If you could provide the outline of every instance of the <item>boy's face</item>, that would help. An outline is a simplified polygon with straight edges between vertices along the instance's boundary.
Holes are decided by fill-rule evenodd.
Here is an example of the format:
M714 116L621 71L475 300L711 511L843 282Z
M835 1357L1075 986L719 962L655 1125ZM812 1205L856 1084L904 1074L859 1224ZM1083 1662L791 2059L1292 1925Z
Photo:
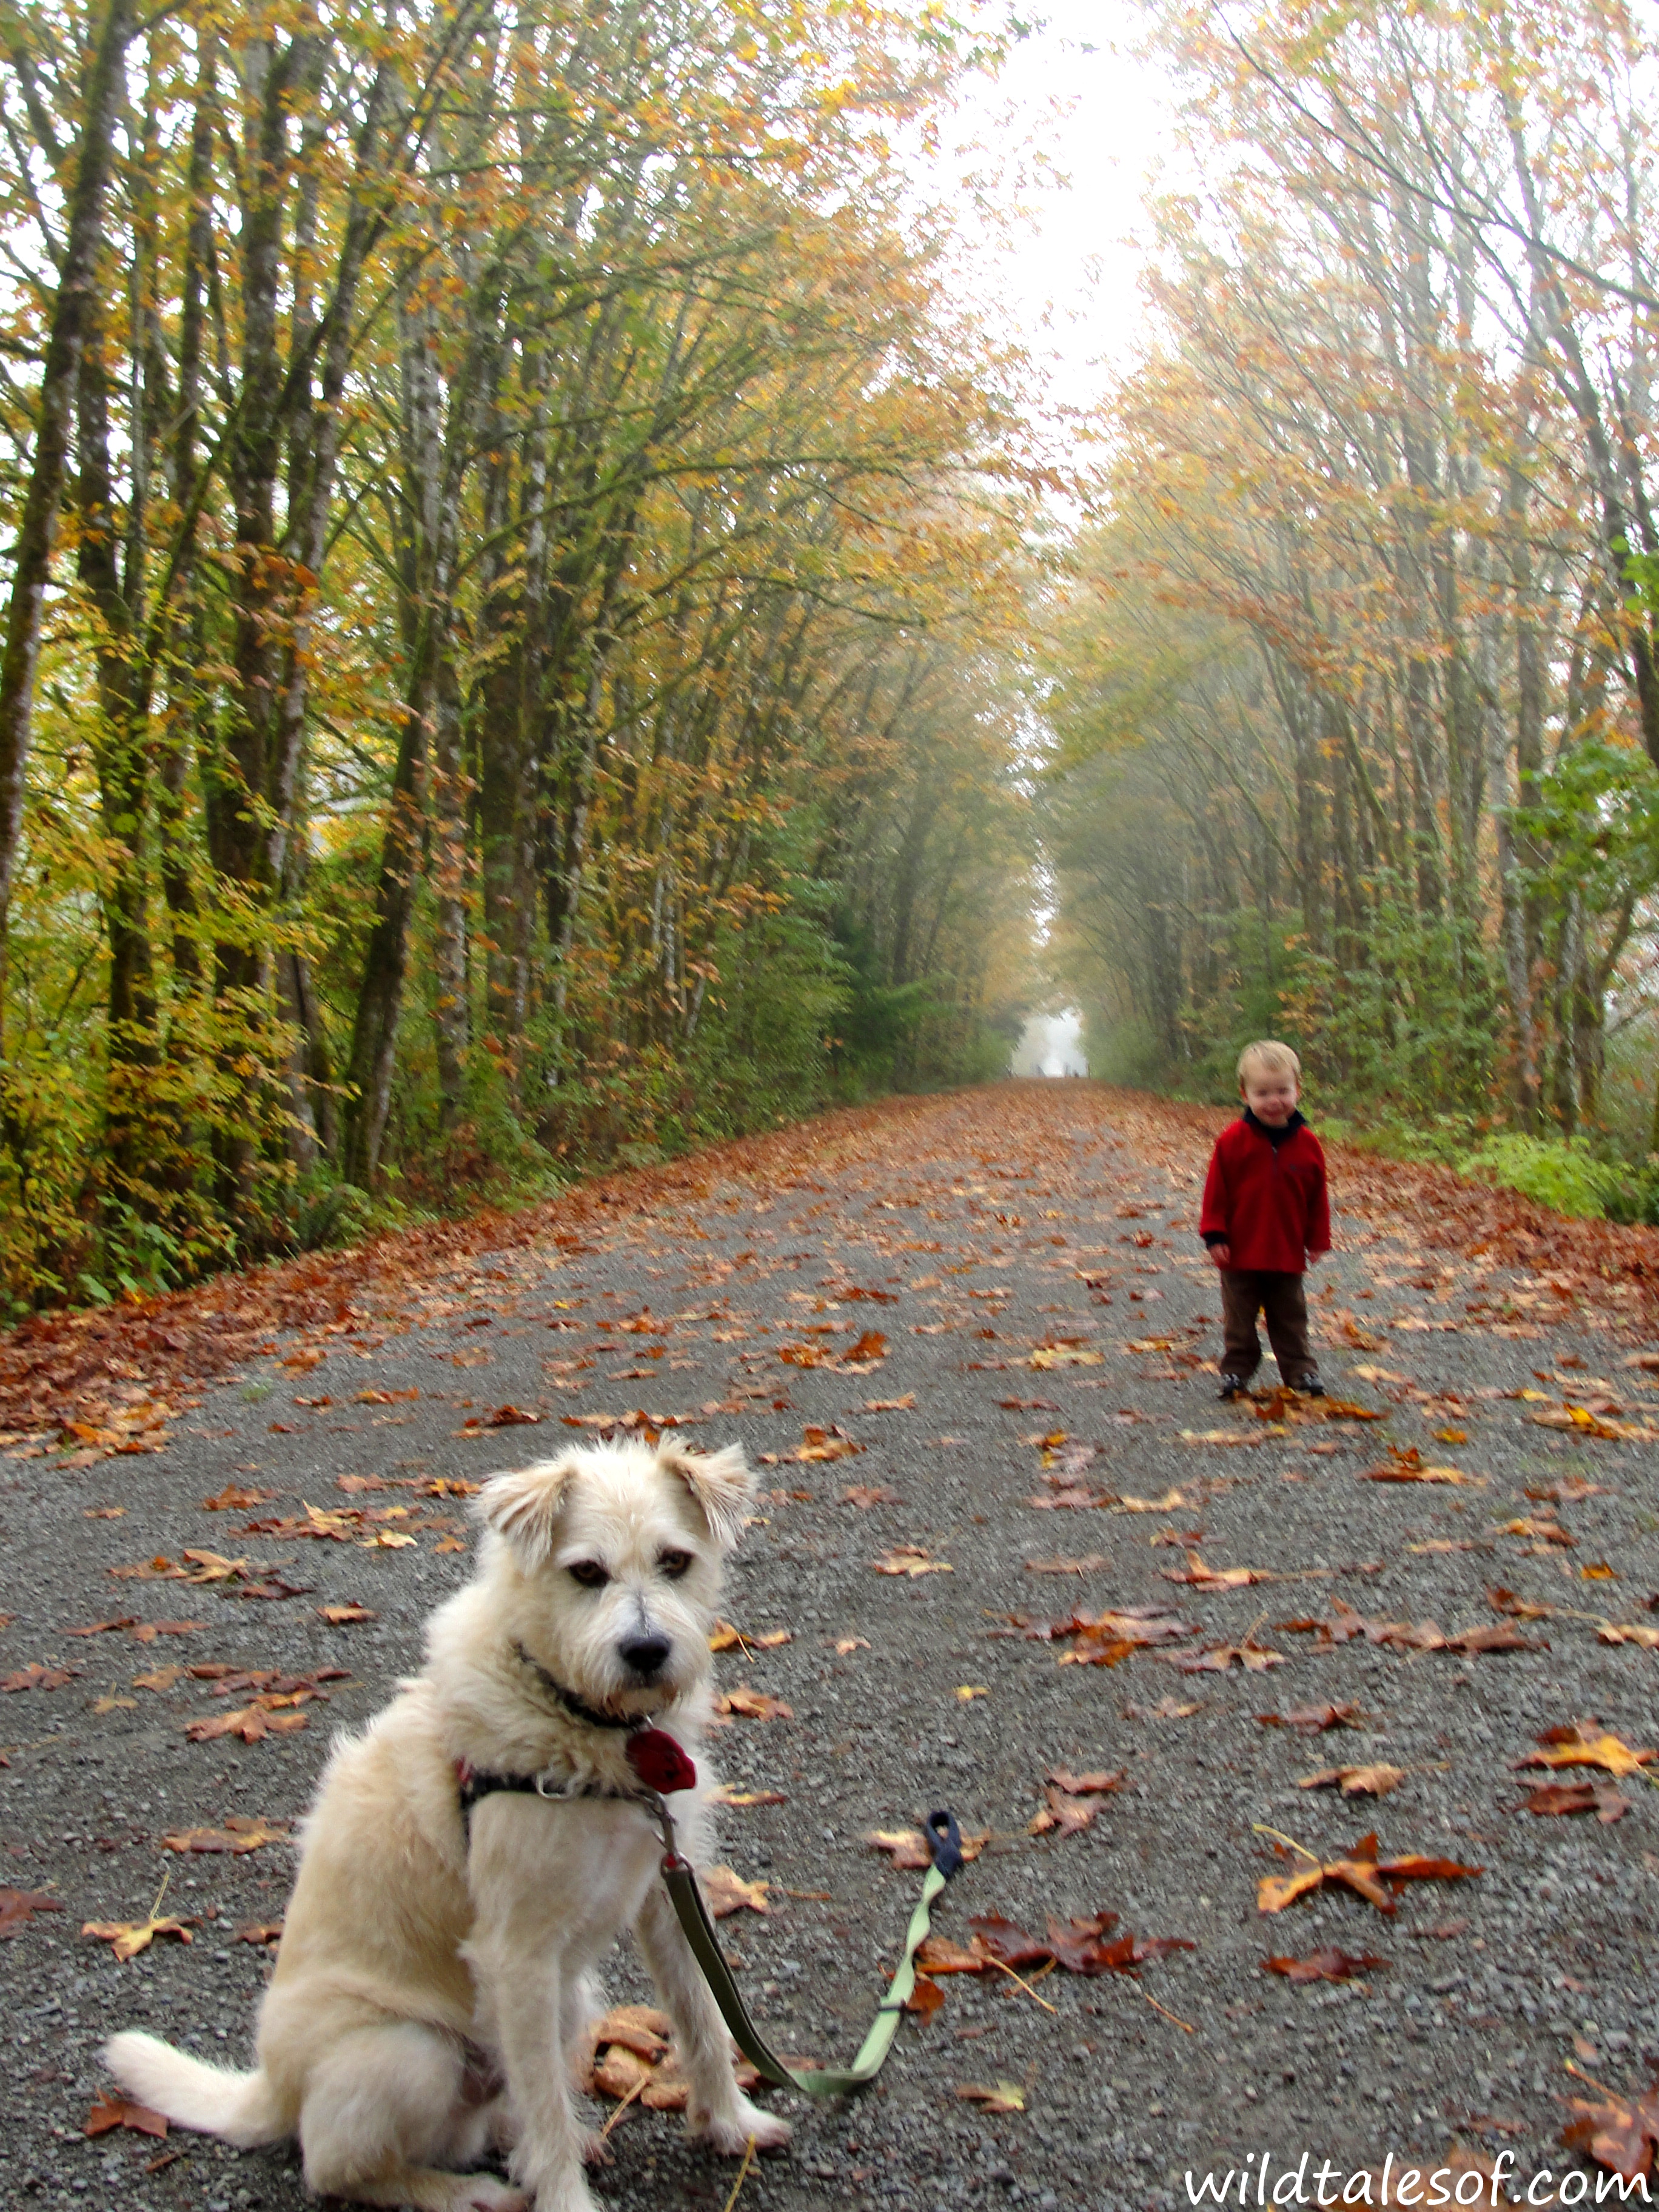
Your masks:
M1297 1108L1299 1093L1298 1079L1291 1069L1271 1071L1254 1066L1241 1080L1241 1093L1255 1118L1267 1127L1282 1127Z

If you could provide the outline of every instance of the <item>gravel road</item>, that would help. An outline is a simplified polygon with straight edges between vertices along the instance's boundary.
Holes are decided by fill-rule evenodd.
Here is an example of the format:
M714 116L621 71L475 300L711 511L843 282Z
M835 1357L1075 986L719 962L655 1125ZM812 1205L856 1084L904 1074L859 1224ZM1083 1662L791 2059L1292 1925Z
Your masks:
M698 1445L742 1441L766 1485L726 1607L745 1639L716 1661L722 1689L770 1692L793 1717L732 1717L714 1747L729 1788L783 1800L721 1812L722 1856L765 1899L722 1923L755 2012L785 2048L840 2061L868 2023L919 1881L864 1841L947 1802L984 1845L935 1916L940 1935L966 1944L970 1914L1002 1913L1027 1929L1110 1910L1123 1932L1192 1944L1128 1972L950 1974L933 2015L908 2022L875 2094L797 2113L795 2147L744 2180L744 2207L1162 2206L1188 2202L1187 2177L1328 2159L1339 2177L1410 2154L1512 2153L1518 2178L1581 2166L1557 2142L1581 2080L1640 2088L1659 2029L1650 1962L1659 1857L1654 1784L1579 1766L1530 1777L1622 1791L1623 1817L1533 1817L1514 1766L1547 1729L1591 1720L1638 1748L1656 1741L1654 1648L1602 1641L1601 1624L1652 1628L1658 1572L1650 1239L1508 1221L1436 1178L1337 1156L1337 1248L1311 1299L1328 1382L1382 1419L1308 1420L1213 1401L1218 1298L1194 1224L1212 1116L1073 1082L1014 1085L862 1110L585 1193L497 1227L307 1264L313 1319L159 1412L117 1323L48 1427L8 1433L0 1511L6 1557L0 1882L57 1904L0 1923L7 2139L0 2202L125 2212L301 2205L290 2150L238 2154L186 2135L83 2134L108 2031L139 2023L242 2063L286 1888L289 1847L258 1833L300 1815L332 1730L357 1725L418 1661L422 1618L469 1571L464 1486L631 1413L678 1421ZM677 2119L634 2107L593 2186L605 2204L726 2206L733 2169L682 2147ZM1419 1854L1481 1871L1406 1883L1389 1913L1335 1885L1264 1916L1257 1884L1340 1856L1374 1828L1383 1859ZM1155 1608L1180 1631L1148 1646L1030 1630L1129 1607ZM1378 1622L1517 1631L1522 1650L1350 1635L1341 1607ZM1348 1983L1291 1984L1261 1963L1328 1947L1380 1960ZM142 1923L155 1909L187 1924L125 1963L82 1923ZM1380 1799L1296 1786L1318 1769L1384 1765L1403 1777ZM1109 1792L1060 1798L1060 1826L1033 1834L1050 1774L1121 1771ZM1361 1480L1412 1452L1463 1480ZM1346 1705L1355 1724L1317 1733L1260 1716ZM244 1849L179 1852L161 1839L210 1828ZM647 1995L631 1957L617 1956L611 1994ZM1002 2083L1024 2102L1002 2112L960 2094Z

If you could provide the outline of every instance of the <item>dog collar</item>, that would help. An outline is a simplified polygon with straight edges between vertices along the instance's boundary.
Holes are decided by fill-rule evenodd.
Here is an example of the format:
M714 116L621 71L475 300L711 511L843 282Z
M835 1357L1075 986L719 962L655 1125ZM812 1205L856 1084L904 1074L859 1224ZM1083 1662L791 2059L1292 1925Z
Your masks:
M561 1786L550 1784L547 1773L528 1774L475 1770L465 1759L456 1760L454 1768L463 1823L470 1826L470 1814L479 1799L500 1792L532 1795L553 1802L580 1796L619 1798L659 1807L660 1797L695 1787L696 1781L696 1765L678 1741L660 1729L645 1728L634 1735L627 1746L627 1758L642 1788L638 1793L594 1782L576 1784L572 1779Z
M647 1729L651 1724L647 1716L617 1717L599 1711L561 1683L526 1650L521 1642L514 1641L513 1649L517 1658L537 1676L543 1686L572 1717L589 1726L611 1730L623 1730L632 1735Z

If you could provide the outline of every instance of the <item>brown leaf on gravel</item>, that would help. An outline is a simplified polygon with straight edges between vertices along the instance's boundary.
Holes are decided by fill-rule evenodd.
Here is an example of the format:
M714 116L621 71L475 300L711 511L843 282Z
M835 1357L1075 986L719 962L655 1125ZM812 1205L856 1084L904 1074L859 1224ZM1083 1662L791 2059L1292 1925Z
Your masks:
M802 1443L792 1456L799 1463L810 1463L832 1462L863 1453L868 1447L857 1442L837 1423L825 1426L808 1426L804 1429Z
M245 1510L271 1501L278 1493L227 1484L222 1492L201 1501L202 1510L210 1511Z
M1364 1718L1358 1706L1350 1702L1293 1707L1282 1715L1276 1712L1257 1714L1255 1718L1264 1726L1287 1726L1309 1733L1320 1732L1340 1727L1361 1728Z
M1388 1462L1359 1472L1358 1480L1390 1484L1418 1483L1474 1486L1482 1486L1487 1478L1469 1474L1453 1466L1425 1463L1417 1446L1393 1450Z
M1382 1911L1391 1915L1397 1908L1384 1883L1396 1889L1407 1881L1420 1880L1455 1880L1478 1877L1485 1869L1447 1860L1413 1854L1379 1863L1375 1832L1361 1838L1346 1855L1329 1863L1301 1864L1291 1875L1263 1876L1258 1886L1258 1911L1266 1915L1279 1912L1297 1899L1328 1886L1346 1887Z
M1532 1516L1522 1516L1496 1525L1496 1532L1533 1540L1568 1548L1576 1546L1577 1539L1559 1523Z
M15 1693L37 1689L48 1692L66 1686L81 1674L82 1669L71 1668L48 1668L35 1662L21 1670L0 1679L0 1692Z
M209 1626L206 1622L197 1620L178 1620L150 1623L139 1622L133 1629L134 1641L141 1644L152 1643L162 1636L182 1636L200 1632Z
M121 1616L96 1622L87 1626L66 1629L62 1632L77 1638L89 1638L102 1633L125 1630L135 1627L138 1625L137 1616Z
M1344 1644L1360 1636L1372 1644L1413 1651L1450 1651L1467 1656L1504 1651L1549 1649L1547 1643L1528 1640L1506 1623L1476 1626L1448 1638L1434 1622L1389 1621L1365 1617L1338 1600L1325 1617L1304 1617L1277 1622L1274 1626L1285 1632L1314 1634L1322 1649Z
M945 2000L944 1990L924 1972L917 1972L911 1993L903 2004L903 2010L925 2019L929 2018L941 2008Z
M162 2114L112 2092L104 2092L90 2109L82 2125L83 2136L93 2139L119 2128L159 2139L167 2137L169 2124Z
M1173 1720L1188 1717L1201 1709L1199 1700L1182 1701L1167 1694L1151 1705L1143 1705L1132 1702L1123 1708L1127 1717L1144 1720Z
M1501 1585L1489 1587L1486 1592L1487 1601L1496 1612L1522 1620L1531 1620L1552 1617L1554 1608L1547 1604L1528 1600Z
M331 1626L349 1625L378 1620L378 1613L358 1603L348 1601L321 1606L314 1608L318 1617Z
M699 1869L697 1879L711 1916L718 1920L744 1908L766 1917L772 1910L768 1901L769 1884L763 1881L744 1881L731 1867L723 1865Z
M862 1411L872 1413L915 1409L917 1401L914 1393L907 1393L896 1398L878 1399L863 1401Z
M1650 2172L1659 2141L1659 2081L1644 2092L1627 2097L1603 2087L1596 2101L1573 2097L1563 2100L1579 2116L1564 2129L1559 2138L1564 2146L1582 2151L1630 2183Z
M45 1893L27 1892L11 1887L0 1887L0 1938L14 1936L26 1927L33 1914L60 1911L64 1909L61 1901Z
M1184 1673L1211 1671L1226 1674L1236 1662L1246 1673L1261 1673L1288 1662L1283 1655L1248 1642L1238 1645L1220 1645L1198 1654L1161 1654L1166 1662Z
M1522 1778L1522 1786L1529 1793L1517 1810L1524 1809L1537 1816L1558 1816L1594 1811L1603 1824L1613 1824L1632 1808L1630 1802L1612 1783L1586 1781L1555 1783Z
M794 1718L793 1710L787 1703L769 1694L742 1686L717 1698L714 1709L722 1713L763 1720Z
M1657 1754L1651 1749L1634 1749L1613 1733L1593 1735L1583 1724L1569 1724L1547 1730L1535 1740L1542 1747L1514 1762L1517 1770L1532 1767L1560 1768L1576 1765L1595 1765L1619 1777L1638 1773L1651 1763Z
M1296 1984L1321 1981L1340 1983L1388 1967L1390 1960L1379 1954L1349 1954L1336 1948L1324 1948L1300 1959L1273 1955L1262 1961L1264 1970L1281 1975Z
M966 2083L956 2085L955 2094L958 2099L975 2104L988 2112L1023 2112L1025 2109L1024 2094L1019 2085L1006 2080L999 2080L995 2084Z
M1195 1550L1187 1553L1186 1567L1181 1570L1161 1570L1162 1577L1175 1583L1216 1588L1240 1588L1274 1578L1267 1571L1237 1566L1212 1571Z
M930 1935L917 1949L915 1959L918 1970L934 1976L962 1972L982 1975L988 1968L984 1953L958 1945L946 1938Z
M1628 1624L1620 1625L1604 1621L1597 1628L1598 1641L1608 1645L1632 1644L1646 1649L1659 1649L1659 1630L1640 1625Z
M850 1504L861 1510L870 1510L878 1505L896 1504L902 1502L899 1493L884 1486L850 1486L841 1494L841 1502Z
M949 1562L932 1560L925 1551L912 1546L898 1546L872 1564L874 1571L890 1577L915 1578L933 1573L955 1571Z
M1296 1786L1303 1790L1338 1786L1345 1796L1362 1794L1379 1796L1391 1792L1406 1778L1405 1771L1386 1763L1332 1767L1298 1780Z
M167 1665L133 1678L132 1686L165 1694L186 1674L186 1668L179 1665Z
M142 1923L122 1923L89 1921L82 1925L81 1935L111 1942L115 1959L123 1964L148 1949L156 1936L173 1936L187 1945L193 1941L188 1924L179 1919L169 1917L153 1917Z
M272 1841L289 1841L289 1823L231 1814L221 1828L198 1827L165 1835L161 1839L163 1848L183 1853L246 1855Z
M233 1931L233 1940L258 1947L273 1947L279 1942L283 1931L283 1922L250 1922L240 1923Z

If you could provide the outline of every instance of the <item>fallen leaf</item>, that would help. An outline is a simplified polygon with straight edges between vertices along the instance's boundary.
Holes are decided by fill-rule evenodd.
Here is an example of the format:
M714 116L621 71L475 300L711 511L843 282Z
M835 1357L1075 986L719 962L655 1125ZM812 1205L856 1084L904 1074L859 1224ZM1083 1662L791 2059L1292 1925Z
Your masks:
M1597 1631L1598 1640L1605 1644L1616 1645L1629 1643L1647 1649L1659 1649L1659 1629L1632 1624L1617 1625L1604 1621L1599 1625Z
M915 1960L918 1969L933 1976L962 1972L981 1975L988 1971L988 1960L983 1952L960 1946L944 1937L930 1935L917 1949Z
M1328 1863L1301 1865L1291 1875L1263 1876L1258 1886L1258 1911L1266 1915L1280 1911L1298 1899L1327 1886L1347 1887L1382 1911L1390 1915L1398 1908L1383 1883L1397 1888L1407 1881L1419 1880L1452 1880L1478 1877L1485 1869L1415 1854L1379 1863L1376 1833L1362 1838L1345 1856Z
M1514 1762L1516 1768L1542 1767L1555 1769L1574 1765L1594 1765L1619 1777L1641 1772L1656 1756L1651 1749L1637 1750L1625 1743L1618 1735L1607 1733L1592 1736L1575 1725L1547 1731L1536 1740L1543 1747Z
M1292 1708L1282 1715L1275 1712L1255 1715L1257 1721L1264 1726L1287 1726L1306 1732L1319 1732L1339 1727L1359 1728L1364 1723L1359 1707L1350 1702Z
M230 1815L222 1828L198 1827L162 1836L161 1846L180 1853L246 1855L270 1842L289 1840L287 1822L270 1822L260 1818Z
M142 1923L122 1923L91 1921L82 1924L81 1935L110 1942L116 1960L125 1963L148 1949L155 1937L170 1936L188 1945L193 1940L187 1924L173 1917L153 1917Z
M933 1573L954 1571L951 1563L932 1560L925 1552L911 1545L895 1547L872 1565L874 1571L885 1576L914 1578Z
M318 1617L331 1626L349 1625L374 1620L379 1618L378 1613L358 1603L346 1601L318 1607L315 1610Z
M1216 1588L1241 1588L1273 1578L1267 1572L1238 1566L1214 1571L1207 1566L1197 1552L1188 1552L1186 1568L1179 1570L1160 1570L1163 1578L1176 1583Z
M861 1510L870 1510L879 1505L902 1503L897 1492L884 1486L850 1486L841 1494L842 1502L850 1504Z
M1298 1984L1322 1981L1341 1983L1389 1966L1389 1961L1379 1954L1349 1954L1337 1948L1326 1948L1299 1959L1271 1955L1262 1962L1264 1969Z
M769 1694L742 1686L717 1698L714 1707L719 1712L762 1720L794 1718L793 1710L787 1703Z
M44 1893L27 1892L0 1886L0 1938L14 1936L27 1925L33 1914L61 1911L64 1908L61 1901Z
M1555 1816L1595 1811L1602 1823L1611 1824L1631 1809L1631 1802L1611 1783L1583 1781L1565 1784L1535 1781L1523 1778L1522 1785L1528 1792L1523 1808L1537 1816Z
M283 1922L248 1922L239 1923L233 1931L233 1940L259 1947L274 1946L280 1941L283 1931Z
M722 1865L699 1870L698 1882L712 1917L721 1919L744 1908L765 1917L771 1910L767 1899L769 1884L762 1880L746 1883L728 1866Z
M1629 2098L1604 2087L1598 2102L1573 2097L1565 2100L1578 2116L1564 2129L1559 2140L1566 2147L1581 2150L1630 2183L1650 2172L1659 2141L1659 2085Z
M95 2138L118 2128L161 2140L167 2136L168 2122L161 2113L113 2093L101 2093L98 2101L91 2107L83 2124L83 2136Z
M945 2002L945 1991L925 1973L920 1972L915 1975L911 1994L905 2001L902 2009L923 2018L930 2018Z
M994 2085L968 2083L957 2085L955 2094L957 2098L975 2104L988 2111L1004 2112L1023 2112L1025 2109L1024 2094L1018 2084L1000 2079Z
M870 1650L869 1640L854 1635L836 1639L834 1648L839 1656L847 1656L858 1649Z
M167 1665L133 1678L133 1686L158 1693L163 1693L171 1689L187 1670L180 1665Z
M1133 1718L1168 1720L1188 1717L1200 1710L1200 1703L1195 1700L1180 1701L1172 1696L1167 1695L1148 1707L1132 1703L1125 1706L1126 1716Z
M1554 1609L1547 1605L1522 1598L1504 1586L1488 1587L1486 1594L1489 1604L1498 1613L1522 1620L1530 1620L1551 1617Z
M228 1483L224 1489L216 1496L201 1500L202 1510L210 1511L246 1510L271 1501L278 1493L242 1487Z
M1009 1364L1023 1364L1039 1371L1069 1366L1091 1366L1102 1364L1104 1357L1099 1351L1069 1346L1063 1346L1035 1349L1023 1362L1010 1361Z
M100 1621L84 1627L65 1629L63 1633L77 1638L89 1638L101 1633L130 1629L138 1626L137 1616L124 1616Z
M722 1784L708 1792L708 1802L734 1808L750 1808L783 1804L788 1802L784 1794L773 1790L738 1790L729 1784Z
M0 1679L0 1692L13 1693L38 1689L48 1692L65 1686L79 1675L82 1669L69 1668L49 1668L36 1662L19 1671Z
M977 1698L988 1696L989 1689L981 1686L963 1685L957 1686L955 1692L956 1698L959 1703L969 1703Z
M1471 1475L1453 1466L1425 1463L1416 1446L1392 1451L1389 1459L1382 1464L1361 1471L1358 1479L1374 1482L1400 1484L1414 1483L1475 1486L1483 1486L1486 1478Z
M1296 1786L1301 1790L1338 1786L1345 1796L1363 1794L1380 1796L1391 1792L1406 1778L1405 1771L1387 1763L1333 1767L1298 1780Z
M872 1413L915 1409L916 1400L914 1393L908 1393L896 1398L881 1399L864 1401L862 1410Z
M1164 1654L1161 1656L1179 1671L1192 1673L1205 1671L1227 1672L1236 1662L1244 1671L1260 1673L1288 1662L1283 1655L1248 1642L1240 1645L1221 1645L1198 1654Z
M793 1455L795 1461L804 1463L831 1462L862 1453L866 1447L852 1437L836 1423L827 1427L808 1426L803 1431L803 1442Z

